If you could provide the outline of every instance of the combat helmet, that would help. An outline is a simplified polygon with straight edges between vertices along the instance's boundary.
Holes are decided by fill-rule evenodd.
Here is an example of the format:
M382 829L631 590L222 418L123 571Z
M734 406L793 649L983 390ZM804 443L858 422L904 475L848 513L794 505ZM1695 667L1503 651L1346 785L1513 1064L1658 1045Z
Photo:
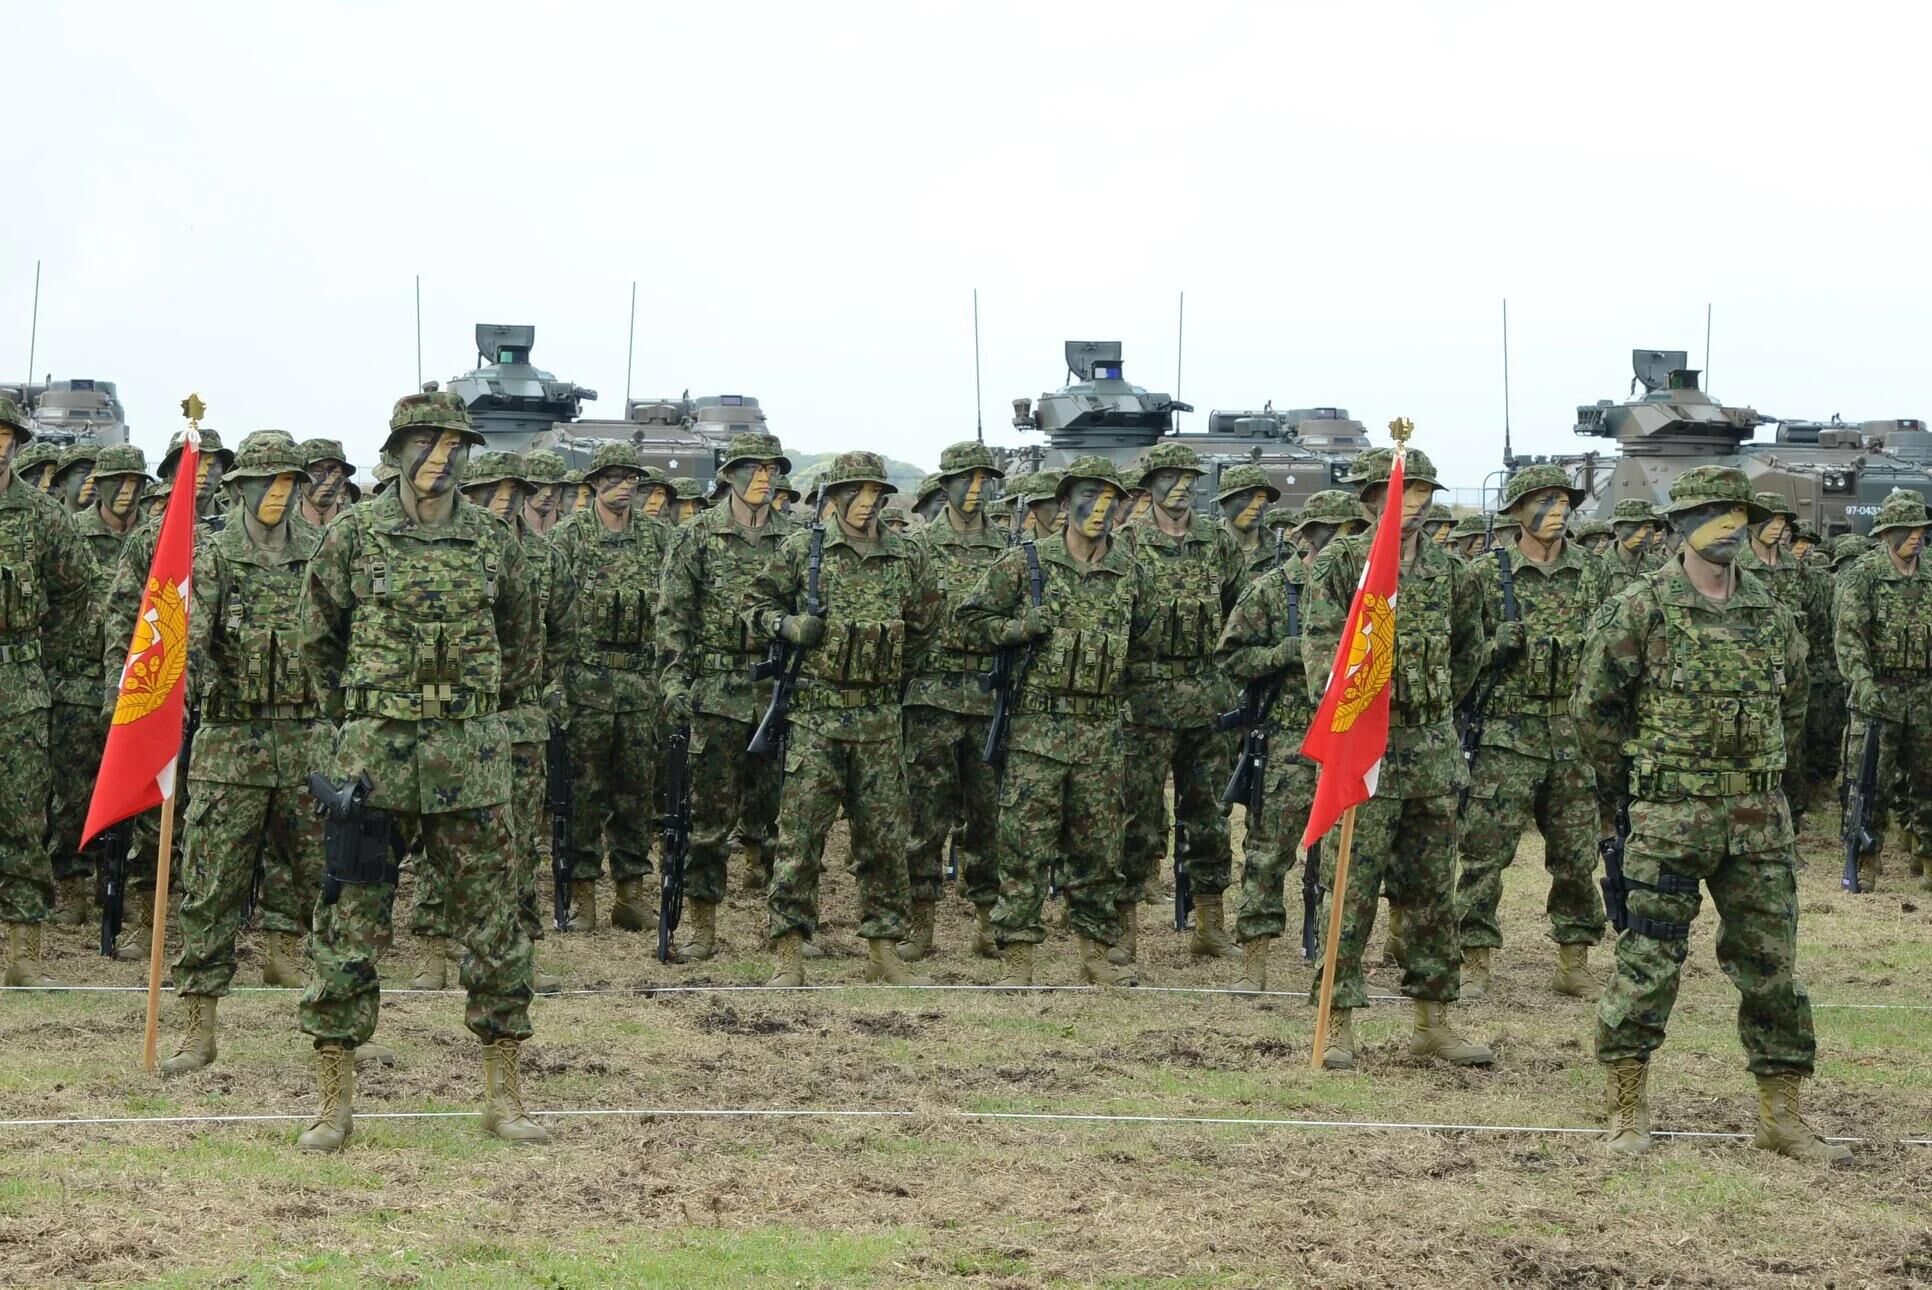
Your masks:
M218 432L209 428L199 428L197 432L199 440L199 450L203 457L212 457L221 463L225 472L233 467L236 455L225 447ZM177 431L171 436L158 470L159 474L165 477L172 475L185 445L187 431Z
M990 450L982 443L975 441L962 441L948 446L943 450L936 476L942 478L960 474L976 469L988 471L994 477L1004 479L1006 474L996 464Z
M1760 507L1767 511L1769 516L1783 516L1794 525L1799 517L1795 504L1781 493L1761 491L1755 494L1756 501Z
M1126 491L1117 467L1110 459L1096 455L1086 455L1076 458L1058 472L1059 477L1054 486L1054 498L1063 499L1073 483L1083 479L1095 480L1109 484L1120 491L1124 495ZM1056 472L1042 472L1042 476Z
M1453 524L1455 517L1453 513L1447 505L1440 503L1433 503L1426 509L1423 521L1424 526L1440 523L1445 524Z
M507 480L521 484L530 483L525 466L525 459L519 454L507 451L487 451L474 455L465 473L464 488L494 484Z
M1299 514L1291 508L1276 506L1272 506L1264 511L1263 526L1270 529L1293 529L1299 518Z
M1151 448L1140 458L1139 465L1142 479L1161 470L1178 470L1198 475L1206 473L1206 468L1196 451L1186 444L1170 441L1162 441Z
M60 454L59 446L43 439L32 439L19 448L13 459L12 472L24 481L44 467L52 465L57 467Z
M1356 522L1365 526L1371 522L1367 512L1355 495L1343 490L1329 489L1319 491L1311 495L1294 521L1293 530L1298 533L1306 525L1318 523L1340 526Z
M1028 490L1023 500L1030 502L1045 499L1057 499L1059 494L1065 471L1059 468L1041 470L1028 477L1029 483Z
M486 443L485 436L475 428L464 403L460 397L449 391L424 391L406 395L396 401L389 422L389 431L382 444L382 451L388 452L398 435L411 430L422 428L458 431L467 443L479 447Z
M640 460L636 446L628 441L613 441L600 444L593 455L590 465L584 472L584 480L589 481L602 471L615 469L628 470L638 475L640 479L649 477L647 470ZM697 480L691 480L693 487L697 486Z
M32 441L36 436L26 411L17 401L8 396L0 395L0 424L10 428L19 444L24 445Z
M1915 491L1903 489L1893 489L1880 505L1867 535L1875 539L1882 533L1893 528L1919 528L1932 526L1923 495Z
M310 438L301 441L298 445L307 466L313 466L321 462L330 461L339 462L353 474L353 464L340 441L328 438Z
M284 474L292 474L305 483L310 478L303 455L291 437L275 432L275 436L263 437L257 432L236 457L235 464L227 469L225 479L231 483L250 478L271 478Z
M136 475L152 484L152 479L147 473L144 453L139 447L132 444L115 444L101 448L92 473L97 480L126 475Z
M1358 494L1377 484L1387 484L1393 471L1394 450L1390 448L1372 448L1355 457L1350 473L1341 481L1356 485ZM1441 487L1431 460L1421 449L1409 448L1405 451L1404 466L1405 483L1425 483L1437 488Z
M888 478L883 458L879 454L868 451L849 451L837 455L818 480L821 490L844 484L869 482L881 485L885 495L891 495L898 491Z
M1768 517L1768 513L1758 502L1747 475L1739 468L1714 465L1700 465L1682 473L1670 484L1669 499L1659 512L1664 517L1716 503L1732 503L1745 508L1749 522L1755 524ZM1920 512L1923 516L1923 501L1915 494L1908 494L1919 501Z
M1535 492L1550 489L1558 489L1565 493L1573 507L1582 503L1588 496L1586 489L1574 486L1567 472L1560 466L1546 463L1526 466L1508 479L1499 511L1507 511L1523 498Z
M523 455L523 480L537 487L564 483L566 464L561 455L546 449L537 449Z
M717 470L720 475L740 461L775 462L780 474L790 473L791 462L784 454L781 442L775 435L759 432L741 432L732 435L728 442L724 460Z
M1625 524L1655 523L1660 517L1650 501L1644 499L1627 497L1615 502L1609 521L1612 525Z
M914 494L914 507L922 506L935 495L943 491L943 475L936 473L923 476Z

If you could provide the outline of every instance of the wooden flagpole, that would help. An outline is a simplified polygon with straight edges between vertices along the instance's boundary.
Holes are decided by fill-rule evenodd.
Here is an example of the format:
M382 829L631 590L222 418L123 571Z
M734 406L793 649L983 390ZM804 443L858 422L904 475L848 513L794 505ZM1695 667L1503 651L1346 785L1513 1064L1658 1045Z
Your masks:
M175 816L175 793L171 790L162 798L153 918L151 930L149 973L143 1046L143 1065L148 1074L158 1073L157 1047L159 1006L171 875L171 856Z
M1346 894L1357 806L1350 806L1342 816L1333 885L1330 895L1331 903L1324 944L1322 974L1312 1054L1312 1069L1322 1071L1329 1033L1343 905Z

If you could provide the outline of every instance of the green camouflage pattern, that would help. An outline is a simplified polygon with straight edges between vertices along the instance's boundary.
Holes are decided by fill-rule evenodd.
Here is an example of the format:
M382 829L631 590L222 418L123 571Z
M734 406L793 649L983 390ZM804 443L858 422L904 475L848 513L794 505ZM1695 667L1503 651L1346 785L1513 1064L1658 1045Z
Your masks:
M1377 447L1367 450L1355 457L1343 481L1357 486L1358 494L1374 484L1386 484L1393 473L1394 449ZM1420 449L1410 448L1405 451L1404 468L1405 484L1424 482L1440 487L1432 460Z
M910 892L906 855L909 827L902 744L896 724L885 737L859 740L795 721L786 741L778 847L767 897L770 935L774 938L797 931L812 939L818 924L820 882L826 836L842 812L850 824L848 869L855 881L859 902L858 937L899 941L907 936Z
M997 466L991 450L985 444L975 441L962 441L948 445L942 452L937 474L942 477L961 474L975 469L987 471L996 478L1004 478L1004 472Z
M322 437L315 437L299 441L298 447L305 465L310 466L329 461L337 462L352 469L354 464L346 452L340 440Z
M523 454L523 479L534 485L561 484L565 480L566 466L564 459L558 454L549 450L539 449Z
M1915 490L1893 489L1880 505L1867 535L1875 539L1884 532L1894 528L1919 528L1932 526L1932 516L1928 515L1924 497Z
M1259 466L1239 465L1223 471L1219 481L1216 497L1217 502L1224 501L1233 496L1252 489L1261 489L1266 492L1268 501L1272 503L1280 500L1280 492Z
M1432 796L1384 796L1391 772L1385 760L1377 795L1357 808L1348 886L1343 905L1332 1007L1352 1010L1370 1005L1361 963L1382 898L1404 911L1404 959L1398 989L1409 998L1452 1003L1460 996L1460 965L1454 896L1457 855L1457 799L1454 793ZM1322 846L1322 896L1317 924L1318 936L1325 939L1335 887L1336 847ZM1318 969L1310 984L1309 1000L1318 999L1323 973ZM1317 945L1317 962L1322 963L1326 945Z
M131 444L117 444L101 448L97 457L93 474L98 479L131 474L147 478L145 455L139 447Z
M13 432L15 438L25 444L35 437L31 421L26 410L20 403L10 396L0 395L0 424L9 427Z
M446 391L426 391L406 395L395 402L389 422L389 432L383 444L385 453L399 434L416 428L447 429L463 432L464 439L480 447L485 441L483 435L475 429L463 400L454 393Z
M1563 467L1552 464L1536 464L1522 468L1508 478L1500 509L1506 510L1514 506L1518 501L1532 493L1552 488L1562 490L1569 498L1573 507L1581 503L1587 496L1586 490L1574 486Z
M883 457L875 453L863 451L839 453L817 481L821 490L841 484L864 482L872 482L881 485L887 496L899 491L889 480Z
M307 481L309 477L303 456L290 439L280 432L273 432L275 438L260 438L272 432L258 432L247 439L237 455L235 464L226 471L225 481L235 481L246 478L271 478L284 474L293 474L299 481Z
M1072 483L1082 479L1097 480L1111 484L1125 492L1125 487L1116 464L1107 458L1095 455L1077 457L1058 471L1048 470L1039 472L1035 477L1038 490L1033 496L1044 496L1046 488L1051 487L1054 497L1063 497Z
M528 482L523 458L520 454L504 451L488 451L474 454L463 472L463 488L468 488L494 484L507 480L520 483Z
M1932 853L1932 728L1923 717L1932 694L1932 568L1922 553L1909 572L1899 570L1887 545L1878 542L1841 568L1836 578L1832 626L1837 665L1845 687L1849 711L1844 748L1848 766L1852 766L1870 721L1879 722L1879 799L1874 805L1873 834L1882 838L1894 814L1908 827L1912 851L1920 858Z
M1745 507L1753 524L1769 516L1759 504L1748 477L1740 468L1713 465L1703 465L1690 468L1671 482L1667 503L1657 511L1664 518L1686 510L1717 503L1736 503Z
M1163 470L1180 470L1197 474L1204 473L1205 468L1198 454L1188 445L1169 440L1157 444L1148 450L1137 463L1143 480L1150 474Z
M720 473L742 461L767 461L777 463L780 474L789 473L791 464L779 439L771 434L756 432L739 432L730 437L723 462L719 469Z
M1610 518L1610 522L1613 526L1626 523L1656 522L1659 517L1656 509L1650 501L1639 498L1622 498L1614 504Z
M223 783L197 784L186 811L179 913L182 946L174 962L174 983L178 994L226 996L236 970L235 949L257 865L260 869L259 918L263 931L301 934L308 929L325 863L320 823L306 788L269 788ZM326 757L326 727L316 747ZM201 756L199 734L195 756Z

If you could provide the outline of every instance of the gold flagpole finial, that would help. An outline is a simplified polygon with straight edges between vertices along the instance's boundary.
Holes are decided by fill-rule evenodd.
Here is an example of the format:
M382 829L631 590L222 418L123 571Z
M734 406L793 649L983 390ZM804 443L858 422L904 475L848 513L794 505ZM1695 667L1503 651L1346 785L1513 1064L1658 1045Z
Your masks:
M191 429L198 430L200 420L205 413L205 405L198 394L191 393L188 397L182 400L180 405L184 416L189 420Z
M1405 417L1398 417L1390 422L1388 427L1391 437L1399 448L1406 448L1407 442L1414 432L1414 423Z

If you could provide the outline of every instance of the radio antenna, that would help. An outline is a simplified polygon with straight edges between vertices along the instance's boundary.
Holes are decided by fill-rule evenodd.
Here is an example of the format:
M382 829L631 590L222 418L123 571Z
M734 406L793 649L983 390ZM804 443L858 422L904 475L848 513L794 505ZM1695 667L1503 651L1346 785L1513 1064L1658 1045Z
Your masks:
M415 278L415 308L417 389L421 389L423 384L421 306L420 273Z
M22 390L23 405L31 404L32 372L35 366L37 343L37 320L41 273L41 261L37 260L35 268L32 313L32 320L30 326L30 349L26 380Z
M1513 459L1511 439L1511 411L1509 365L1508 319L1507 298L1502 300L1503 387L1505 406L1505 437L1503 463L1506 470L1512 463Z
M1706 347L1703 373L1704 377L1703 388L1708 393L1710 386L1710 363L1712 312L1712 304L1707 301L1706 334Z
M629 331L627 341L627 355L626 378L624 401L625 410L624 415L628 419L632 386L637 288L637 282L633 280L631 288Z
M977 287L972 290L973 312L976 431L976 441L983 443L983 424L979 312Z
M1182 378L1184 347L1185 290L1179 292L1177 315L1177 343L1175 389L1173 395L1174 401L1179 402L1182 394ZM1176 433L1180 428L1180 414L1177 410L1174 414L1174 422Z

